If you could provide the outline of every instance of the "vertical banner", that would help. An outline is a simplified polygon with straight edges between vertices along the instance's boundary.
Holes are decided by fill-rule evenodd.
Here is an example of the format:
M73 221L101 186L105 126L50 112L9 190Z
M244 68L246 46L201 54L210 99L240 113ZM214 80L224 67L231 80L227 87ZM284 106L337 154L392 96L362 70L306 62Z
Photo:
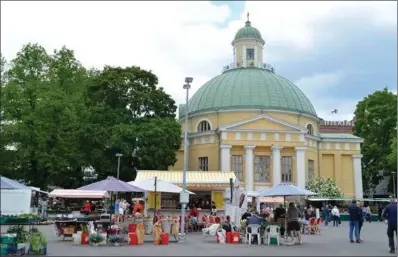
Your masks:
M240 189L239 192L238 197L239 195L239 201L238 206L240 210L241 213L243 213L247 211L248 209L248 204L247 193L245 189Z

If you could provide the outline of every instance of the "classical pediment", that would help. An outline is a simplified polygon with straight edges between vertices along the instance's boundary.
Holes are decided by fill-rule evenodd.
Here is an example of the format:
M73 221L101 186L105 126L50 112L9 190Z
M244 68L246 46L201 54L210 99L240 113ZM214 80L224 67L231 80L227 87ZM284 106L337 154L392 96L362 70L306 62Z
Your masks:
M245 119L222 126L220 126L220 131L236 130L240 130L245 131L249 130L258 131L293 131L306 133L306 129L298 125L290 123L285 121L271 116L266 114L261 114L247 119Z

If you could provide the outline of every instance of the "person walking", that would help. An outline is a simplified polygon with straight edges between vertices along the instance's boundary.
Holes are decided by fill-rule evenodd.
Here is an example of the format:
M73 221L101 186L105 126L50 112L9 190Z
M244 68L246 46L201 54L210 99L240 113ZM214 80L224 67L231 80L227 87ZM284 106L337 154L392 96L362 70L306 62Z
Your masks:
M384 210L382 214L382 217L388 221L387 224L388 225L387 230L388 239L389 241L390 253L395 253L395 249L394 234L397 235L397 201L396 199L392 199L390 203Z
M325 204L322 211L325 223L325 226L328 226L329 220L329 208L327 204Z
M365 218L367 222L371 223L372 219L372 215L371 210L369 205L368 205L364 207L365 213Z
M362 218L362 212L361 208L357 206L357 202L354 198L354 200L352 200L352 203L348 208L350 222L349 220L349 238L351 243L361 243L360 236L360 221ZM355 237L356 241L354 241L354 237L353 236L355 230Z
M340 215L339 210L336 205L335 207L334 205L334 207L331 212L332 215L333 225L334 226L338 227L339 225L340 219Z

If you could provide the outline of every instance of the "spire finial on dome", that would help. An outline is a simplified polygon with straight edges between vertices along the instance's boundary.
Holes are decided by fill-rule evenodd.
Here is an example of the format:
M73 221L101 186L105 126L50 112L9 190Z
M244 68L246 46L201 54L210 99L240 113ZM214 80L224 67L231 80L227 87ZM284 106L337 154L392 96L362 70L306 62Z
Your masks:
M250 15L248 11L247 14L247 20L245 24L246 24L246 28L247 27L251 26L251 23L249 19Z

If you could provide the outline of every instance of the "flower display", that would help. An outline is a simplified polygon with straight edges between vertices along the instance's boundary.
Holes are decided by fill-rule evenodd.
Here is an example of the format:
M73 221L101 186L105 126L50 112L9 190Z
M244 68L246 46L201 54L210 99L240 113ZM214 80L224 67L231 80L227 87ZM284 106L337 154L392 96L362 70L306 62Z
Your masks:
M343 198L344 194L342 190L336 185L336 183L329 178L325 178L327 179L320 177L308 181L306 188L307 189L314 192L318 194L317 197L332 198Z

